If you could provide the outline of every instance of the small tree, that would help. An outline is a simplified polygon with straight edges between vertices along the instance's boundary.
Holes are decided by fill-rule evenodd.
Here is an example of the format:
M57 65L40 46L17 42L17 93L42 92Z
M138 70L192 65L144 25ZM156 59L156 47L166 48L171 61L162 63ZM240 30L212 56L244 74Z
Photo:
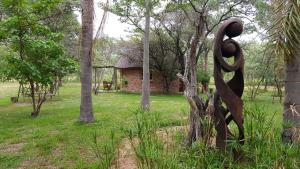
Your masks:
M176 50L175 44L174 46L173 41L166 33L161 30L157 29L156 28L155 33L151 34L150 43L150 68L155 71L160 72L158 73L162 76L163 86L163 92L165 93L169 93L170 91L170 87L171 83L175 78L176 80L176 74L181 71L180 68L180 64L178 58L174 52L172 52Z
M208 92L208 85L210 81L210 76L208 72L202 69L200 69L199 71L198 69L197 75L197 79L198 83L201 83L202 87L202 93L204 92Z
M57 42L62 38L61 34L51 32L49 28L43 24L43 12L50 11L60 3L57 2L33 1L25 0L13 1L5 0L0 3L4 10L5 16L0 25L0 37L10 47L11 51L4 59L7 65L8 65L6 70L4 70L4 76L8 79L15 79L21 84L29 84L30 88L30 94L32 101L33 110L31 115L35 117L39 114L42 105L46 100L46 96L50 89L50 87L53 83L55 78L59 75L63 76L74 71L75 69L75 62L68 58L63 47Z

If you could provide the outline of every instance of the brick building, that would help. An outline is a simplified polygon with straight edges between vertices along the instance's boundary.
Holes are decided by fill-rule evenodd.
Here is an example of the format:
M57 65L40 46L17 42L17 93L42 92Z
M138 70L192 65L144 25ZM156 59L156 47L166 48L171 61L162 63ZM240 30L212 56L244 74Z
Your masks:
M134 59L127 57L121 57L115 66L120 71L121 85L121 91L130 92L141 92L142 86L142 61ZM163 79L159 72L155 71L150 71L150 86L151 92L155 92L159 93L163 92ZM170 83L169 89L170 93L175 93L184 91L183 90L183 84L177 78Z

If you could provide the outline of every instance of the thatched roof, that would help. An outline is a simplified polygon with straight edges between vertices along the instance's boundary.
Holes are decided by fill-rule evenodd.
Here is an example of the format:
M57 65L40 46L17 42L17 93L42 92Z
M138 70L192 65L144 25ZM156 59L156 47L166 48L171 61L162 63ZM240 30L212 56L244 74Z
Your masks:
M142 63L141 59L139 59L128 57L123 57L125 56L121 57L118 61L115 66L117 68L138 68L142 67L143 64Z
M123 45L118 49L120 57L120 58L116 64L115 67L118 68L141 68L143 64L142 65L143 48L140 44L133 42L125 42L127 43L123 43Z

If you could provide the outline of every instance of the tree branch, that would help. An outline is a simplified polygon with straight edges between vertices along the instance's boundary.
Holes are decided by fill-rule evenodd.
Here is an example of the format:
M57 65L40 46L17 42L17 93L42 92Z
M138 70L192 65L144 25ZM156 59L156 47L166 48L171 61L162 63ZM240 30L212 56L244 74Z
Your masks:
M239 2L233 4L233 5L229 7L228 11L227 11L223 14L222 14L217 23L214 24L211 28L207 27L207 31L206 36L210 34L215 28L216 27L223 21L231 17L226 16L231 12L232 12L235 7L239 5L244 1L242 0L241 1L237 1Z

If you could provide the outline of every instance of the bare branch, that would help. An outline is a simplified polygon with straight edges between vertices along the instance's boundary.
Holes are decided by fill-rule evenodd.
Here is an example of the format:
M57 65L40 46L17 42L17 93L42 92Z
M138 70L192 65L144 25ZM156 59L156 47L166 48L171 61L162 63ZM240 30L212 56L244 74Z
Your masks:
M199 13L203 13L202 12L198 10L191 0L188 0L195 12Z
M221 16L218 21L218 22L214 24L211 28L207 27L207 31L206 36L210 34L214 29L216 26L217 26L223 21L229 18L227 15L234 10L235 7L239 5L244 1L242 0L241 1L237 1L239 2L233 4L233 5L229 7L228 11L227 11L222 15Z

